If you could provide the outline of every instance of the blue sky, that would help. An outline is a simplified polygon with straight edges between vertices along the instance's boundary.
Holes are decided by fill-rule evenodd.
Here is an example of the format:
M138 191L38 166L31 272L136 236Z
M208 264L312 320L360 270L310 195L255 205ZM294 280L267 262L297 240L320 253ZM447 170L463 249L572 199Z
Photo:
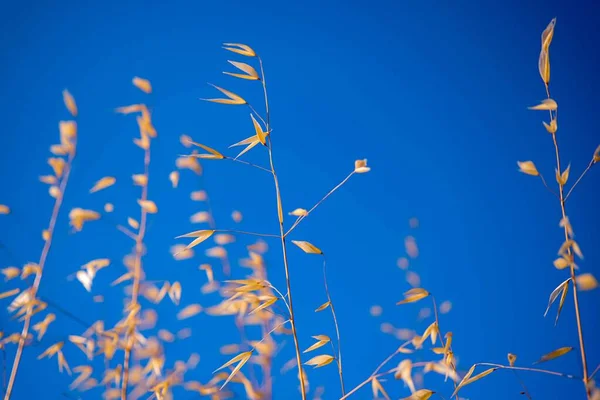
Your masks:
M517 173L516 160L532 159L547 177L553 177L554 157L552 142L540 123L546 114L526 110L546 96L537 68L541 32L553 16L558 18L551 54L553 97L560 103L559 139L564 163L571 162L572 177L582 172L600 141L597 123L599 11L592 2L562 3L556 1L454 2L408 1L340 2L105 2L92 5L66 0L60 6L31 2L2 2L0 16L0 108L3 120L0 142L1 204L11 205L12 215L0 219L0 267L37 260L42 246L40 236L53 204L36 177L47 172L48 146L56 141L58 120L69 118L61 102L61 91L68 87L79 105L79 151L40 294L86 320L115 317L122 304L121 291L102 288L124 271L119 261L130 249L125 237L117 236L109 220L88 225L82 233L70 234L66 210L75 207L98 209L108 200L117 205L112 218L120 223L136 212L137 189L129 186L129 175L142 171L142 156L130 141L137 133L134 119L115 114L114 107L144 101L150 103L159 136L153 148L150 195L161 208L148 227L146 271L150 278L184 281L183 303L211 304L198 293L204 278L196 267L203 259L176 263L167 251L177 235L196 229L187 218L198 209L187 196L199 183L186 173L175 191L166 179L182 149L178 137L184 133L219 150L252 134L247 108L207 104L197 99L215 95L207 81L227 88L259 103L260 87L222 75L233 55L221 50L221 42L246 42L261 54L266 66L272 114L274 152L286 211L312 205L351 170L355 159L367 158L372 172L354 177L297 229L291 239L308 240L328 253L330 287L340 319L347 386L359 384L400 342L379 331L382 321L422 331L428 324L415 322L420 306L395 307L409 286L395 261L404 254L404 236L416 236L421 256L410 265L438 300L451 300L452 312L441 317L442 330L454 332L454 347L462 370L479 361L504 362L508 351L517 354L522 365L529 365L545 353L562 346L578 347L571 295L555 328L553 317L542 318L549 293L567 277L551 265L562 238L559 205L536 179ZM205 163L202 183L209 192L217 221L229 229L232 209L245 214L239 229L277 233L273 181L258 171L224 163ZM320 262L290 248L292 282L301 347L312 344L311 334L333 334L329 319L312 311L323 302ZM598 171L592 170L568 202L569 215L585 257L580 270L600 275L600 211L597 206ZM189 378L205 381L224 360L217 347L238 340L232 322L201 315L192 321L193 338L167 349L169 360L185 357L191 347L201 355L201 364ZM55 360L35 361L42 348L26 350L14 398L62 398L71 380L55 371ZM599 292L581 293L582 316L590 369L600 362ZM65 278L90 259L101 257L115 260L96 287L110 300L97 305L77 283ZM494 399L520 398L520 387L510 372L498 372L464 390L463 397ZM533 398L583 397L581 383L523 373ZM335 367L309 371L312 385L326 384L325 399L339 398ZM48 345L82 328L59 313L45 340ZM273 242L267 259L271 280L282 288L284 283L277 242ZM292 399L296 384L293 373L275 380L275 399ZM580 375L577 350L546 367ZM91 197L87 192L96 180L105 175L117 176L118 185ZM135 75L151 79L155 93L148 98L129 84ZM161 324L176 331L175 306L165 304L160 307ZM425 385L450 396L451 387L428 373ZM400 382L387 383L393 398L409 395ZM287 361L293 354L291 339L286 341L279 363ZM369 307L378 303L385 311L379 319L369 316ZM19 327L3 313L2 328L12 332ZM266 154L255 151L247 159L267 165ZM408 219L417 216L421 224L417 230L409 229ZM239 244L232 248L232 258L245 255ZM368 388L356 398L370 397Z

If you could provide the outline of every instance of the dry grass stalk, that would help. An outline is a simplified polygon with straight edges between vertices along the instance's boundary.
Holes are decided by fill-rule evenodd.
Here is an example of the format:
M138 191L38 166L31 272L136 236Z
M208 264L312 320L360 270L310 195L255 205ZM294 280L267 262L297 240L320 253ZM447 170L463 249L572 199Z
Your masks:
M594 153L592 159L570 189L566 189L571 166L563 170L557 137L557 102L550 97L550 73L549 50L556 22L552 20L542 35L542 46L538 65L548 98L531 109L549 111L550 121L543 125L551 135L555 152L557 191L553 190L532 161L517 162L522 173L541 178L542 185L560 201L564 238L555 267L569 270L569 277L552 292L547 309L560 297L556 321L572 286L582 368L582 377L544 369L516 366L518 356L508 353L508 365L493 363L476 363L464 374L459 374L452 345L453 333L441 331L439 315L450 311L451 303L445 300L439 307L433 294L421 286L421 279L410 263L420 255L416 240L411 234L405 238L406 255L397 261L411 287L397 304L427 304L419 310L418 321L432 321L421 334L406 328L398 329L388 322L382 323L381 330L404 341L367 378L349 391L345 387L342 360L340 328L327 281L326 259L323 251L309 241L290 241L306 253L323 256L323 280L327 301L315 309L315 313L330 308L336 336L335 343L324 333L313 336L316 341L303 352L312 352L331 344L332 354L318 354L303 363L294 311L288 257L288 238L302 222L354 175L369 172L366 160L356 160L352 171L309 209L298 208L288 213L297 219L286 229L280 185L274 162L270 108L263 61L248 45L225 43L226 50L258 62L258 70L244 62L228 61L237 71L224 74L240 79L260 82L264 101L264 117L242 97L226 89L212 85L226 97L207 100L215 103L248 106L255 134L232 145L246 147L234 158L182 135L181 145L202 149L176 159L177 169L168 175L172 188L178 188L183 170L191 170L201 178L203 169L198 160L229 160L272 175L279 230L277 234L218 228L206 189L196 190L189 196L206 207L190 216L191 223L207 225L208 229L200 229L181 236L192 239L191 243L172 245L171 251L175 261L193 258L199 245L211 239L215 245L204 252L207 257L219 259L223 276L230 276L231 268L227 246L240 235L256 237L258 241L247 247L248 257L239 263L251 272L242 279L218 281L209 262L199 266L207 281L201 288L203 294L218 292L222 301L205 309L198 303L183 305L177 313L178 320L185 320L204 312L209 316L233 316L241 342L223 346L220 353L231 355L208 382L186 381L184 374L198 364L199 356L192 353L187 361L177 361L167 370L163 344L190 337L190 329L184 327L175 333L160 328L155 336L147 337L141 331L155 328L159 315L150 307L142 307L142 297L157 305L167 295L176 306L180 305L182 286L179 282L147 281L143 269L144 245L148 216L159 211L148 195L151 140L156 134L147 105L137 104L116 109L120 113L137 115L140 137L133 142L144 151L144 172L133 176L134 184L141 187L139 220L128 217L128 227L117 225L118 229L135 242L133 252L123 260L128 271L112 283L132 282L124 291L131 296L124 309L124 317L112 328L106 330L103 321L97 321L80 335L69 335L69 341L81 350L90 362L98 355L103 355L105 368L102 380L94 379L91 365L80 365L73 368L77 376L69 388L83 391L103 386L105 399L137 399L149 393L151 399L169 399L176 385L211 399L223 399L235 394L230 387L237 385L250 400L267 400L273 397L273 360L278 350L275 335L292 335L295 355L281 371L297 367L301 398L306 400L310 390L304 365L320 368L336 362L342 400L370 385L375 398L390 398L384 385L388 376L401 380L412 394L403 400L425 400L439 393L423 388L423 375L431 371L450 379L453 385L452 397L458 398L461 389L499 370L511 370L529 400L533 398L518 373L533 372L583 381L588 399L597 399L600 393L592 381L600 366L589 374L579 307L579 292L596 288L599 284L590 273L576 274L575 257L583 258L567 213L566 204L576 186L600 159L600 146ZM50 193L55 202L48 229L42 233L45 243L38 264L27 264L23 268L9 267L1 271L7 279L36 275L33 284L21 294L15 289L1 293L0 298L17 296L8 308L24 321L22 332L0 337L0 348L10 342L18 345L4 400L10 399L24 347L33 329L40 341L55 318L53 313L31 326L31 318L51 304L36 297L76 151L76 125L74 121L61 122L61 144L50 148L55 156L48 161L55 173L40 178L50 186ZM262 238L276 238L281 246L286 288L283 292L269 282L264 260L268 247ZM109 259L95 259L82 266L74 275L87 291L91 291L95 273L111 264ZM81 231L85 222L101 219L96 211L75 208L69 215L74 231ZM38 358L56 356L61 371L70 369L62 352L64 341L49 346ZM266 149L269 162L268 168L240 158L255 147ZM574 347L562 347L542 356L537 363L553 360L571 352ZM116 184L116 178L105 176L92 185L91 194ZM132 83L144 93L152 93L152 87L148 80L136 77ZM64 103L72 115L77 116L77 107L70 93L64 92ZM414 362L408 355L424 351L432 351L431 360ZM260 339L251 341L247 327L260 326ZM114 354L123 349L123 364L112 365ZM371 315L379 318L384 310L379 306L371 306ZM399 356L403 358L396 367L384 370L387 365ZM242 220L242 214L236 210L231 217L236 224ZM0 214L10 214L9 206L0 205ZM105 203L105 213L114 211L113 203ZM412 230L420 223L414 218L408 222ZM313 398L319 399L324 387L318 387ZM103 301L103 296L96 295L93 300Z
M570 286L572 287L575 316L582 367L582 377L541 369L513 366L517 357L512 354L508 354L509 366L499 364L481 363L473 365L472 370L478 366L490 366L496 369L512 369L519 382L525 389L525 394L530 397L529 393L520 379L516 374L516 370L543 373L573 379L582 379L588 400L600 396L600 390L596 388L592 380L593 376L588 374L586 350L584 340L579 301L579 290L593 290L599 285L590 273L576 275L576 268L575 257L583 258L580 248L574 238L573 228L569 220L566 205L568 199L577 185L596 163L600 161L600 147L597 148L587 166L567 192L566 187L570 173L570 164L566 169L562 168L560 151L557 139L558 123L558 103L550 96L550 61L549 57L550 47L554 33L556 18L554 18L542 33L541 42L541 49L538 63L540 75L545 86L546 98L538 105L529 108L533 110L549 111L550 122L542 122L545 128L552 138L556 163L555 174L558 187L558 193L552 189L532 161L521 161L517 162L521 172L528 175L539 177L544 187L558 199L561 212L561 219L559 224L563 231L564 241L558 253L560 257L554 261L554 266L558 269L569 269L569 278L563 282L552 292L545 315L560 294L560 299L556 319L557 323ZM545 362L562 356L572 351L573 347L562 347L542 356L537 363ZM474 378L461 381L460 387L472 382Z
M565 241L559 252L568 263L573 294L573 299L578 335L580 353L582 364L582 377L588 399L591 398L591 389L589 385L589 379L586 355L580 311L576 271L575 255L582 257L578 245L573 239L573 231L567 215L566 206L566 201L576 186L596 162L596 154L594 154L589 164L570 189L565 196L565 186L569 177L570 165L564 170L562 169L560 152L557 139L558 123L558 107L555 101L551 98L549 85L550 81L550 72L549 49L553 37L556 21L556 17L549 24L542 34L542 45L539 62L540 74L545 86L547 98L543 103L541 109L546 109L549 113L550 121L544 125L552 137L556 160L556 179L558 186L558 194L562 217L560 225L563 229ZM531 108L539 110L539 105ZM569 284L564 290L565 295Z
M138 320L137 315L141 310L139 302L140 288L142 277L142 259L144 251L144 241L147 225L148 214L157 212L156 206L148 197L149 170L151 159L151 140L156 136L156 132L152 124L150 112L144 104L139 106L141 114L138 119L140 138L133 141L144 150L144 173L138 180L142 182L141 198L137 201L140 206L140 224L129 224L138 231L135 235L133 270L133 285L131 299L124 311L125 315L133 314L127 321L125 338L124 359L122 374L121 399L126 400L130 375L130 365L132 349L136 344L135 334ZM151 93L150 83L146 80L136 77L133 81L134 85L147 93Z
M34 283L23 293L27 293L27 299L20 306L21 311L25 310L23 327L18 340L18 344L4 398L6 400L10 400L26 340L29 334L31 319L34 314L45 308L44 302L38 299L37 295L41 282L43 272L47 258L51 248L54 231L61 208L76 152L77 142L77 126L74 120L60 123L61 133L61 144L51 147L59 158L50 158L49 163L54 167L55 181L50 193L55 200L48 227L43 234L44 244L35 273ZM74 118L77 112L74 99L65 89L63 96L67 108ZM66 164L61 156L67 155Z
M287 237L302 220L348 180L352 175L369 171L365 160L358 160L353 171L338 185L326 195L309 211L298 209L291 213L299 217L287 232L285 228L282 200L279 181L274 162L270 118L270 112L265 72L262 59L248 46L240 44L225 44L227 50L249 57L255 57L258 61L260 73L248 64L237 62L229 62L245 74L225 73L238 78L261 81L265 108L265 117L261 116L252 105L239 95L217 86L212 85L227 97L225 98L205 99L216 103L234 105L247 105L251 111L251 118L256 134L233 145L233 146L246 145L245 149L235 158L228 157L216 150L200 143L189 142L207 152L202 154L191 154L190 156L204 159L221 160L226 159L238 162L270 173L273 177L276 199L279 228L279 236L283 257L283 264L286 280L286 293L282 297L283 301L287 298L286 305L288 309L291 332L293 337L296 356L296 365L299 372L300 389L302 400L306 400L307 388L307 382L303 368L294 313L287 249ZM269 159L269 168L264 167L243 161L239 158L246 152L259 145L266 147ZM201 231L191 233L187 235L198 239L188 245L188 249L199 244L216 231L212 226L210 233L206 234ZM337 360L342 390L344 394L343 376L341 360L341 352L339 348L339 329L335 313L332 309L338 340L338 355ZM261 288L259 283L247 283L245 291L250 291ZM327 361L313 364L321 367L335 358L328 355ZM229 378L233 376L240 368L236 368ZM262 236L273 236L266 234ZM327 294L330 300L328 289Z

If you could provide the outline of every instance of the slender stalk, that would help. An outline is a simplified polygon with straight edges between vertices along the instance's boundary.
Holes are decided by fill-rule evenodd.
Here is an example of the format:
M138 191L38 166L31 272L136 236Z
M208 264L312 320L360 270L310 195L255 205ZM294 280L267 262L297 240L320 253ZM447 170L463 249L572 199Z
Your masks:
M288 322L291 322L290 318L278 324L264 335L263 336L260 341L259 341L250 349L253 351L255 350L257 345L263 342L266 338L270 336L271 332L272 333L284 325Z
M581 379L576 376L553 371L534 368L522 367L514 367L499 364L489 363L477 363L476 366L487 366L494 367L499 369L503 369L519 371L537 372L555 376L558 376L570 379Z
M285 234L285 236L289 235L300 223L303 220L321 204L330 196L347 182L355 173L355 171L353 171L322 198L309 210L308 210L306 214L300 217L296 220L292 226Z
M7 359L6 350L4 345L0 345L2 349L2 393L3 395L6 391L7 381Z
M372 379L377 375L372 375L355 387L349 392L340 398L340 400L345 400L360 389L367 384L372 381Z
M117 230L121 231L123 233L131 239L135 241L136 239L137 241L137 235L132 232L127 228L121 225L116 225Z
M433 308L434 310L434 316L436 323L439 335L440 340L443 348L446 348L446 342L441 332L440 327L439 319L438 310L437 304L434 296L432 295L431 294ZM454 362L450 362L450 366L455 373L457 372L456 367ZM456 391L457 384L453 379L453 382ZM458 399L458 391L457 390L456 395ZM447 350L451 351L451 347ZM446 357L444 357L444 360L446 360Z
M241 317L237 316L234 321L237 329L240 335L241 347L244 351L253 350L253 348L250 348L247 337L244 324ZM257 385L256 372L255 374L254 365L250 365L250 379L253 387Z
M289 314L290 310L290 307L286 300L284 295L274 286L269 283L269 287L276 291L280 296L280 297L283 301L286 306Z
M88 328L91 324L74 314L60 306L52 301L45 298L41 299L51 307L55 309L59 312L76 322L86 328Z
M76 138L72 143L72 149L69 154L63 175L59 187L59 193L55 200L55 202L48 227L49 237L45 242L38 264L40 268L39 272L36 276L33 284L30 289L31 299L35 299L37 295L46 261L51 247L55 228L72 167L72 163L76 154ZM6 400L10 399L14 385L26 339L28 335L31 322L31 318L33 313L33 306L27 306L29 307L25 316L24 323L14 360L4 398Z
M439 326L440 326L437 305L435 298L432 294L431 296L433 309L434 311L434 316L438 331L441 343L444 348L446 347L445 341L443 336L441 333Z
M286 244L283 220L281 213L281 196L278 181L273 162L271 147L271 141L269 137L269 156L274 178L279 214L279 219L281 243L286 279L287 294L289 306L291 327L296 353L296 357L299 370L299 376L302 396L302 400L306 400L306 392L304 374L302 366L299 343L297 334L294 314L293 309L293 303L291 291L291 282L290 278Z
M106 372L110 367L110 362L105 356L104 358L104 371ZM111 386L111 382L109 381L108 380L105 384L105 391L107 392L110 390Z
M289 306L290 318L289 317L295 347L297 364L299 372L299 376L302 399L306 400L306 391L304 375L304 371L302 367L301 355L293 309L293 303L291 291L291 286L288 261L282 210L282 202L278 179L274 165L273 158L271 135L269 135L267 145L271 170L273 176L275 188L278 211L278 217L280 232L281 245L286 278L287 294ZM266 115L266 124L267 132L270 131L270 117L268 95L264 70L262 59L258 57L261 73L264 96Z
M262 337L254 346L250 347L248 351L253 352L255 351L257 346L260 344L275 331L291 320L288 319L278 324L268 332L264 333L265 330L263 325L263 332ZM269 383L269 389L271 384L270 381L270 364L269 366L267 375L265 371L265 382L268 378ZM256 380L253 368L251 370L251 378L254 384L256 384ZM247 341L244 336L242 339L245 343Z
M595 374L600 370L600 364L599 364L592 373L589 378L590 380L594 378Z
M271 173L271 170L267 168L236 158L233 157L223 156L222 160L228 160L250 166L255 168L266 172ZM181 155L180 153L180 156L185 157L189 157L202 158L197 155L198 154L193 154Z
M261 166L242 160L241 159L224 156L224 159L230 160L236 162L250 166L269 173L273 173L272 172L271 170Z
M349 397L367 384L371 382L373 379L383 377L391 374L397 372L398 368L396 367L389 370L381 373L377 373L381 367L394 357L399 352L395 352L390 355L377 369L374 373L345 395L339 400L343 400ZM424 362L420 363L415 363L411 366L415 367L422 366L428 363Z
M379 365L373 372L370 376L346 394L341 397L340 400L344 400L346 399L356 392L361 388L370 382L375 378L386 374L387 373L378 374L381 369L398 354L399 354L402 349L412 342L410 341L406 341L397 349L392 353L381 363ZM391 372L395 372L395 367Z
M341 388L342 396L345 395L345 388L343 376L342 361L341 343L339 326L336 315L334 305L331 299L330 293L328 287L327 277L326 270L326 258L323 253L323 275L325 291L326 293L335 327L337 339L337 351L338 355L336 360L337 362Z
M374 379L395 372L397 368L391 370L383 373L378 373L382 368L398 354L402 351L400 350L413 342L410 340L405 342L393 353L386 358L374 371L370 376L340 399L343 400L347 398ZM435 320L439 331L439 318L437 308L437 304L433 295L431 295L434 310L434 314ZM439 335L442 346L446 348L446 343L442 334L440 333ZM422 366L426 365L428 362L422 362L418 363L413 363L413 367ZM452 369L456 372L454 363L451 364ZM454 382L455 388L456 386L456 382Z
M579 183L591 168L595 163L593 158L586 168L578 178L566 195L564 200L567 201L572 192Z
M132 298L128 307L131 311L138 303L138 301L141 279L141 270L143 250L143 243L145 235L147 223L147 212L144 207L140 207L141 211L140 225L135 242L135 255L133 281ZM131 353L134 343L134 335L136 327L135 317L127 329L125 339L125 349L122 378L121 396L121 400L126 400L128 387ZM144 174L146 183L142 188L142 193L141 200L144 201L148 200L148 183L149 179L150 151L150 145L149 143L144 153ZM141 132L142 136L146 133Z
M253 232L245 231L230 229L214 229L215 232L228 232L232 233L248 235L253 236L265 237L280 238L280 236L275 234L266 234Z
M525 384L521 379L518 374L516 370L513 370L515 377L523 389L523 394L530 400L532 400L532 398Z
M271 368L272 360L271 356L264 355L267 359L263 366L263 371L262 390L266 397L266 399L272 399L272 383ZM262 335L264 336L267 330L268 326L268 322L264 322L262 326Z
M396 372L399 368L395 367L379 374L379 370L396 355L400 352L397 351L391 355L366 379L339 400L344 400L346 399L373 380L374 378L378 378L392 374ZM542 373L572 379L581 379L575 376L547 370L533 368L519 367L512 367L499 364L487 363L478 363L474 366L487 366L494 367L498 369L503 369L517 371L525 371ZM425 361L421 362L412 363L412 368L423 367L432 362L430 361ZM405 343L399 348L401 348L410 343L410 341Z
M580 351L582 364L583 376L583 381L586 392L587 398L591 399L591 390L588 385L589 380L588 375L587 361L579 306L578 293L576 282L575 266L573 262L570 265L570 273L573 284L573 296ZM566 199L564 193L564 185L560 182L558 182L559 190L559 197L563 221L567 217L566 206L565 207ZM552 133L552 138L555 150L556 163L558 174L562 173L559 147L557 142L556 133ZM564 224L564 231L565 241L569 241L569 232L568 225ZM548 99L550 99L550 92L548 87L546 84L546 91ZM572 250L568 246L567 251L568 255L572 257ZM557 113L553 116L552 111L550 111L550 118L557 118Z
M250 103L246 103L247 105L250 109L261 121L266 127L267 123L265 120L256 110Z
M559 197L557 193L555 192L548 186L546 181L542 174L540 172L539 176L542 182L546 189L558 199L559 199Z

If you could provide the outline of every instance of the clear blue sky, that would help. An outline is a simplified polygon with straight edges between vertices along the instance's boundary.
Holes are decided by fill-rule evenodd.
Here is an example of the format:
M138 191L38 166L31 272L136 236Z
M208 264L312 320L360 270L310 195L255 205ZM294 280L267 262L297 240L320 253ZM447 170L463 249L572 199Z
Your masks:
M536 179L517 173L516 160L531 159L551 179L554 166L552 142L540 123L547 115L526 110L546 96L537 69L541 32L553 16L559 18L551 51L553 95L560 105L559 139L564 162L572 161L572 177L582 172L600 140L597 122L600 58L598 54L600 9L592 2L512 1L419 1L103 2L92 5L68 0L55 5L23 1L0 3L0 114L2 118L0 141L0 203L12 206L13 214L0 218L0 267L37 260L42 246L40 236L53 204L36 177L47 172L48 146L58 138L57 121L68 118L60 94L65 87L75 95L80 111L80 148L64 206L100 209L107 200L117 205L112 218L121 223L136 212L137 189L129 185L130 174L142 171L142 157L130 141L137 133L134 119L114 114L114 107L149 100L159 136L154 145L150 194L161 210L149 223L146 269L149 278L184 281L183 303L212 304L198 290L205 278L196 268L201 259L176 264L167 252L176 235L191 231L188 216L197 209L187 196L197 183L186 173L178 190L171 189L167 178L181 149L178 139L183 132L219 150L251 134L247 109L203 103L197 99L215 94L206 81L222 86L259 101L259 87L221 75L232 55L220 48L222 41L251 44L264 58L270 87L274 145L285 210L310 206L350 171L356 158L368 158L372 172L354 178L296 230L293 239L312 241L328 254L330 289L338 308L348 387L361 382L400 342L379 331L381 321L422 331L428 323L416 323L419 306L394 306L409 287L395 260L404 254L403 236L414 234L422 254L412 265L426 288L454 306L441 320L443 330L454 332L454 348L463 371L476 361L505 362L506 352L514 352L524 366L557 347L578 346L571 295L556 328L553 316L542 318L549 294L566 276L551 265L562 238L558 204ZM63 213L39 294L86 320L114 317L122 305L122 292L104 288L124 271L119 262L130 246L107 222L88 225L81 234L69 234L67 211ZM244 213L243 229L276 233L272 182L267 175L235 165L206 163L204 180L218 221L230 228L229 215L236 208ZM27 348L15 390L15 399L60 399L68 391L69 377L58 373L55 360L34 360L44 347L82 328L59 312L58 319L38 348ZM309 347L315 334L333 334L328 317L311 311L323 301L320 262L291 248L291 270L301 347ZM226 360L217 347L238 340L232 321L200 315L191 322L193 338L166 347L169 361L184 357L191 350L201 353L201 364L188 378L207 382L212 371ZM600 276L600 211L597 198L600 173L594 168L569 201L569 215L586 258L579 267ZM518 399L520 388L510 372L497 372L460 393L470 399ZM581 293L582 314L590 368L600 363L599 291ZM523 373L533 399L584 397L580 382ZM80 285L65 278L86 261L104 256L114 260L94 289L112 300L96 305ZM313 386L326 383L325 400L340 396L334 366L308 372ZM275 378L275 399L295 398L296 376L289 374ZM270 279L282 288L284 283L276 241L268 257ZM580 375L577 350L546 367ZM92 196L86 193L95 181L105 175L117 176L117 186ZM160 308L162 326L177 331L176 307L165 303ZM149 99L130 85L132 76L150 78L155 92ZM452 387L428 373L425 385L449 396ZM392 397L408 396L400 381L387 384ZM3 329L16 332L17 326L4 311L0 320ZM289 338L276 367L292 357L293 347ZM376 320L367 312L372 304L384 306L383 316ZM415 215L421 221L418 230L411 232L407 220ZM67 349L67 360L78 366L77 350ZM265 155L255 152L247 159L266 163ZM369 388L355 398L370 398ZM244 256L239 244L232 257ZM97 391L82 396L97 399ZM179 391L176 398L191 397Z

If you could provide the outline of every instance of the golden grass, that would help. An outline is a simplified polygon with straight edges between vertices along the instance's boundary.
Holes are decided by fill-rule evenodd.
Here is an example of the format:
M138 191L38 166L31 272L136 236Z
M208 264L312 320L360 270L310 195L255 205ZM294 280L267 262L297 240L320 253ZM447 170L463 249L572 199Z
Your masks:
M16 297L11 304L13 310L23 323L23 327L18 339L17 349L4 397L6 400L10 399L20 364L22 353L28 336L32 317L46 308L47 304L36 297L40 286L44 268L52 243L52 239L70 175L73 160L76 154L77 140L77 124L73 121L60 121L60 144L52 146L51 150L55 157L51 157L48 161L54 172L52 183L49 191L54 200L54 205L47 229L42 232L44 244L39 261L33 268L35 276L33 284ZM71 95L66 90L63 95L66 106L74 118L77 114L75 103ZM62 354L58 348L59 366L64 364L60 362L63 358ZM51 320L46 319L44 332Z
M180 282L147 279L143 266L146 249L144 244L149 218L160 210L148 193L152 138L157 136L148 107L143 103L117 108L118 113L135 115L140 135L132 142L143 151L143 172L132 174L132 184L141 188L138 203L140 216L126 218L127 226L119 224L115 227L133 242L133 250L122 260L127 271L111 284L124 284L125 302L120 321L110 328L102 321L96 321L82 333L70 335L66 341L51 344L38 358L56 357L60 372L72 373L62 350L66 343L80 349L87 361L71 369L76 376L68 389L82 391L103 387L105 399L171 398L173 388L180 386L191 392L214 399L229 398L233 385L252 400L273 398L273 362L278 350L277 335L292 335L295 357L286 362L280 373L297 368L300 398L320 399L325 387L312 390L304 366L319 368L336 364L342 400L353 396L369 385L374 397L390 398L385 388L393 384L386 379L391 376L402 383L411 393L405 400L425 400L433 396L458 399L460 390L496 371L509 370L514 374L527 398L533 398L519 372L536 372L569 379L580 379L571 374L517 365L518 356L508 353L507 364L481 362L473 364L466 373L458 370L452 343L453 332L441 330L439 315L449 313L453 305L447 300L438 305L435 295L422 286L420 277L411 267L411 261L419 256L417 241L412 234L405 238L405 255L398 259L397 266L404 271L410 288L398 302L398 306L410 303L426 304L419 312L418 320L430 320L428 327L421 333L383 321L380 329L404 342L360 383L347 390L342 361L341 336L334 301L328 288L326 256L323 250L307 240L288 240L297 227L319 206L356 174L368 173L367 160L356 160L346 176L309 209L298 208L285 213L275 161L268 91L263 60L252 48L244 44L226 43L224 48L249 62L229 61L234 70L225 75L254 82L264 100L263 113L236 93L212 84L224 97L205 100L215 103L248 107L254 135L235 142L231 147L244 146L234 158L182 134L179 142L191 152L176 159L177 169L167 174L171 186L176 189L186 173L203 174L201 162L231 161L272 176L276 207L271 218L277 214L278 233L264 233L233 229L221 229L214 217L207 188L198 187L188 196L202 208L190 217L190 223L205 224L206 228L183 234L176 239L188 239L187 244L179 242L169 247L174 261L192 259L202 247L207 257L220 263L219 273L228 278L234 273L227 248L241 235L257 239L247 249L249 255L238 263L250 272L244 277L218 281L212 263L203 263L199 268L206 280L201 287L202 294L219 293L220 302L207 308L195 303L180 306L183 287ZM6 280L35 278L27 289L12 288L0 294L0 299L13 298L7 309L23 322L22 331L6 335L0 331L0 348L12 343L17 347L4 396L5 400L11 399L23 351L35 332L39 342L57 319L54 313L41 314L49 305L37 296L76 151L78 127L74 121L61 121L60 126L60 143L51 147L52 156L48 161L53 173L39 178L47 185L54 204L48 226L42 233L44 243L39 262L21 267L8 267L1 270ZM572 290L582 370L581 375L588 400L600 398L593 379L599 368L589 373L578 299L579 291L596 289L598 282L590 273L577 273L576 257L583 258L567 214L567 201L577 185L600 159L600 146L595 152L587 167L567 191L570 167L563 168L557 138L557 102L550 97L550 72L549 51L555 25L554 19L544 31L538 66L548 97L532 109L548 111L550 120L543 125L551 136L555 151L557 191L551 187L532 161L518 161L520 172L540 178L542 184L558 199L562 217L560 223L564 238L554 267L568 271L568 277L551 293L546 314L560 296L556 321L565 303L568 291ZM219 351L226 357L211 379L203 383L186 379L185 373L195 368L199 361L199 354L191 353L187 360L177 360L167 367L163 344L190 338L191 330L185 326L175 333L160 327L154 337L145 331L156 328L158 315L151 305L162 302L167 296L178 308L177 319L186 320L202 313L215 317L233 317L241 343L224 344ZM335 334L333 339L317 330L309 332L315 342L301 352L299 342L299 328L295 318L288 252L289 241L309 256L322 258L325 303L313 305L315 312L330 312ZM285 288L278 288L269 281L264 256L268 250L266 239L276 239L282 251L281 267L285 275ZM73 231L81 231L86 223L108 217L114 210L113 203L105 203L103 213L76 207L68 214ZM72 275L90 292L97 273L111 264L110 260L102 258L89 261ZM425 388L424 375L432 371L452 381L446 396ZM91 195L117 184L115 177L105 176L89 186ZM574 350L569 345L540 356L538 364L558 358ZM131 83L146 94L152 94L152 84L147 80L136 76ZM265 165L251 163L240 158L249 151L262 152ZM65 90L63 97L65 106L74 118L78 111L74 98ZM104 371L95 374L91 365L95 357L103 357ZM383 306L372 305L369 313L375 318L383 316ZM412 362L411 354L426 352L428 361ZM244 216L235 210L231 216L233 223L240 223ZM252 339L248 332L254 327L260 327L260 337ZM414 217L409 222L410 229L416 229L420 222ZM10 207L0 204L0 214L10 214ZM292 224L286 224L284 214L296 217ZM93 301L102 302L104 297L96 294ZM32 318L40 313L40 320L34 324ZM398 362L394 368L388 366L393 360Z

